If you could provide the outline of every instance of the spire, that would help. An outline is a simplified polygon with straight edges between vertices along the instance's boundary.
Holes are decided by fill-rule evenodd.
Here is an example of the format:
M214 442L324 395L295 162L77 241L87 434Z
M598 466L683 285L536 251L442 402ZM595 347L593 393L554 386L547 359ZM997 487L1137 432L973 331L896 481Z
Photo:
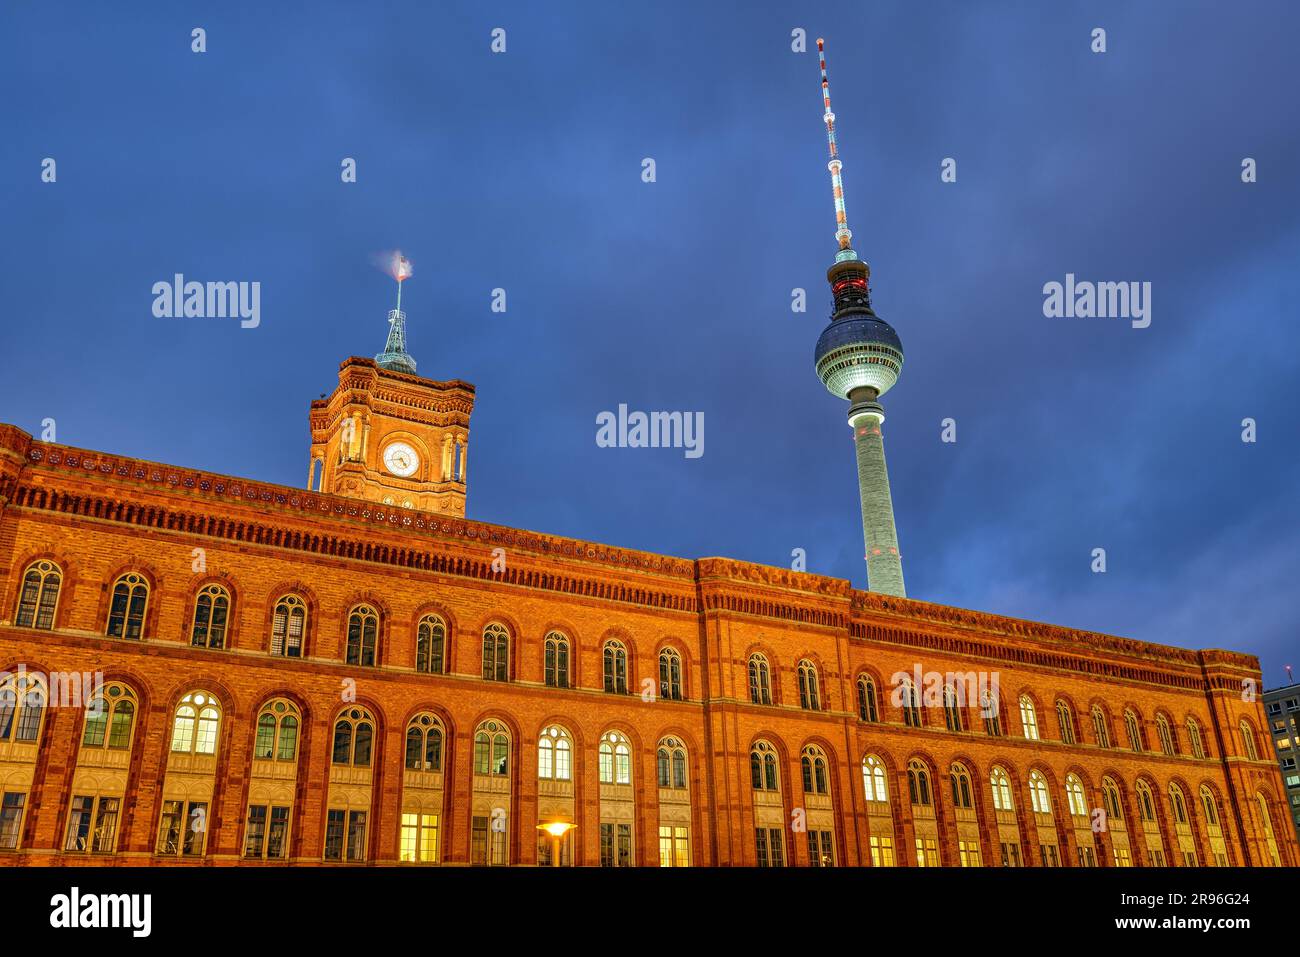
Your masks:
M837 227L836 236L840 249L836 261L857 260L858 256L852 248L852 233L848 226L841 174L842 165L838 152L835 131L835 116L832 112L826 61L824 51L824 39L817 39L821 73L821 82L824 104L824 114L829 152L828 168L831 173Z
M380 367L393 371L411 374L416 374L416 360L406 351L405 330L405 313L400 310L402 282L412 274L411 262L399 253L393 263L393 274L397 284L397 308L388 312L389 330L386 345L383 352L374 357Z

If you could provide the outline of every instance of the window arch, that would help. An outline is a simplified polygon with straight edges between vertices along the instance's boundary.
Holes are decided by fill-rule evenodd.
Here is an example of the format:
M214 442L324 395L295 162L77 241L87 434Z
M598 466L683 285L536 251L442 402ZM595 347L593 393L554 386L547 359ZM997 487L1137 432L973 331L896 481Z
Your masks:
M657 766L658 786L662 788L687 789L687 768L685 748L679 740L670 737L660 740L657 752Z
M149 593L149 584L143 576L135 573L129 573L121 576L114 582L106 631L107 636L138 640L141 637Z
M990 772L990 783L994 810L1010 812L1014 810L1013 795L1010 778L1006 770L999 766L995 766Z
M1218 819L1217 802L1212 792L1208 786L1202 785L1199 790L1201 802L1207 825L1213 826L1217 826L1219 822Z
M370 605L360 605L350 610L346 654L346 664L370 667L375 665L379 618L378 614Z
M278 698L267 702L260 710L257 721L254 748L254 759L292 762L296 760L301 717L298 707L286 699Z
M220 703L208 692L196 691L185 695L177 707L174 716L170 750L175 753L189 753L199 755L212 755L216 753L221 715Z
M1142 740L1141 736L1140 723L1135 712L1131 709L1126 708L1124 712L1124 719L1125 727L1130 749L1135 752L1142 752Z
M1081 779L1074 772L1066 775L1065 788L1069 813L1073 816L1088 816L1088 811L1085 793Z
M1269 800L1262 791L1255 794L1261 821L1264 841L1272 866L1278 868L1281 864L1269 808Z
M921 806L929 806L933 804L928 767L920 760L914 758L908 762L908 775L909 795L911 804Z
M863 674L858 677L857 684L858 708L859 719L865 722L878 723L878 705L875 681L870 675Z
M1199 723L1195 717L1189 716L1186 723L1189 743L1193 756L1199 759L1204 759L1206 756L1204 742Z
M484 628L482 643L482 676L484 680L505 682L509 680L509 632L503 624L492 622Z
M985 689L981 696L981 711L984 721L986 733L990 736L1000 737L1002 733L1000 710L998 698L990 689Z
M780 782L775 749L768 741L757 741L751 747L751 781L754 791L780 791Z
M224 648L230 607L230 594L222 585L210 584L201 589L196 598L191 633L191 646L219 649Z
M1153 822L1157 821L1154 796L1148 784L1143 780L1139 780L1136 785L1136 790L1138 801L1139 815L1142 821Z
M659 658L660 690L660 697L670 700L683 700L682 679L682 664L680 656L673 648L665 648L660 651Z
M93 749L126 750L130 747L137 704L136 694L132 688L120 682L110 682L92 699L88 706L81 747Z
M422 617L417 624L416 670L422 673L443 674L445 670L445 656L447 629L445 621L439 616L430 614Z
M1067 745L1072 745L1076 743L1076 736L1072 707L1063 699L1057 699L1055 707L1060 735L1060 740Z
M1040 770L1034 769L1030 773L1028 783L1032 809L1035 814L1052 814L1049 788L1045 777Z
M1098 746L1102 748L1111 748L1109 729L1109 721L1103 709L1098 705L1094 705L1091 710L1094 732Z
M922 723L921 714L919 706L919 695L912 678L903 674L898 687L898 695L905 725L912 727L920 727Z
M15 626L47 630L52 630L63 577L58 565L48 560L40 560L30 564L23 574L18 607L15 617Z
M503 723L493 720L482 722L475 734L474 775L489 777L509 777L509 767L510 736Z
M973 809L973 792L970 774L965 765L959 762L954 762L950 769L950 780L954 807L964 809Z
M958 693L952 684L945 684L942 692L946 726L949 731L960 732L965 731L965 722L964 709L960 706Z
M1239 729L1243 742L1243 746L1246 758L1252 761L1259 760L1257 747L1254 730L1248 721L1243 719L1239 725Z
M20 672L4 676L0 684L0 743L33 743L38 742L48 699L48 691L43 678L37 675Z
M807 659L801 659L798 665L798 672L800 707L806 710L820 711L819 686L818 675L815 665Z
M1039 736L1036 710L1032 699L1026 694L1022 694L1019 699L1019 706L1023 735L1027 740L1038 740Z
M764 655L756 653L749 658L748 669L750 696L751 703L763 705L772 705L770 665L767 659Z
M824 753L818 746L810 745L803 748L801 756L801 765L803 789L805 794L829 795L828 772L827 760Z
M567 636L557 631L551 631L546 636L544 642L544 670L545 684L550 687L559 688L570 688L570 644Z
M603 686L606 693L624 694L628 693L627 651L622 642L612 639L605 642L602 650L603 670Z
M631 785L631 752L627 737L617 731L611 730L602 735L598 750L599 782L604 784Z
M1170 783L1169 789L1170 802L1175 822L1179 824L1189 824L1188 811L1185 796L1181 788L1175 783Z
M435 772L442 772L444 733L440 719L431 712L422 712L412 717L407 726L405 742L405 767L409 770Z
M367 709L359 706L353 706L339 715L334 726L332 757L332 764L364 768L371 767L375 724L373 717Z
M303 656L304 637L306 632L307 608L303 599L290 593L277 599L273 615L270 654L278 657L299 658Z
M1123 830L1123 814L1119 787L1113 779L1107 776L1102 779L1102 795L1106 814L1111 818L1115 819Z
M539 737L538 752L538 778L544 780L568 781L572 779L572 739L567 729L558 725L553 725L544 729Z
M883 763L880 758L873 754L868 754L863 758L862 767L865 795L867 801L882 803L889 803L886 771Z
M1168 756L1173 756L1176 752L1176 748L1170 724L1168 720L1164 714L1156 714L1156 721L1157 734L1162 753Z

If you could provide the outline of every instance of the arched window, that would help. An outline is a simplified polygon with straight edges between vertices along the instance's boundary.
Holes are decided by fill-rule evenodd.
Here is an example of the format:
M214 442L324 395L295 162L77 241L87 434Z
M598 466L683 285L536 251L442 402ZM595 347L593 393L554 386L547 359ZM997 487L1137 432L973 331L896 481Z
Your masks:
M864 674L858 677L857 687L859 719L865 722L877 723L878 719L878 702L877 704L875 681L869 676Z
M1069 811L1072 816L1089 816L1083 784L1077 775L1071 773L1066 776L1065 783L1065 789Z
M1217 826L1219 822L1218 820L1217 803L1213 794L1207 786L1202 785L1199 790L1200 797L1206 820L1207 825L1213 826Z
M866 801L888 803L888 794L887 779L884 764L878 756L869 754L863 758L862 769Z
M1095 736L1098 746L1102 748L1110 748L1109 722L1104 712L1100 706L1094 705L1091 710Z
M1242 720L1239 725L1239 730L1243 741L1243 745L1245 756L1248 760L1254 761L1259 760L1254 730L1252 726L1246 720Z
M1268 799L1263 792L1257 792L1256 798L1262 826L1262 836L1273 867L1279 867L1281 864L1272 823Z
M61 569L49 560L40 560L29 565L23 575L15 621L16 626L46 630L52 630L62 579Z
M827 764L824 752L818 747L809 745L804 748L801 757L801 765L804 794L829 795Z
M749 685L751 702L755 704L772 705L770 670L769 663L763 654L754 654L749 658L748 667Z
M682 668L681 659L677 652L670 648L664 648L659 655L660 691L660 697L669 700L683 700L682 681Z
M946 684L943 689L943 703L946 727L949 731L960 732L965 731L965 719L963 710L960 706L957 692L951 684Z
M1076 738L1073 717L1073 710L1067 702L1059 698L1056 703L1056 712L1060 734L1060 740L1067 745L1072 745L1076 743Z
M950 780L952 791L953 804L955 808L968 809L973 809L973 794L970 775L966 767L958 761L950 767Z
M123 575L114 583L106 632L107 636L131 639L140 639L142 631L149 592L148 582L139 574L130 573Z
M1142 742L1139 721L1135 713L1132 709L1125 709L1124 714L1124 720L1126 732L1130 748L1133 752L1138 752L1142 751Z
M932 805L932 798L929 773L925 764L918 759L912 759L908 765L908 780L910 801L913 805L928 806Z
M229 593L223 586L212 584L201 589L196 599L192 628L191 641L192 646L219 649L224 647L230 603Z
M1033 812L1039 814L1050 814L1052 810L1048 785L1045 777L1039 770L1035 769L1030 772L1029 779L1029 790Z
M128 750L131 744L134 716L136 712L136 695L130 687L117 682L108 683L91 701L88 705L82 743L82 748L121 750Z
M1171 783L1169 787L1170 802L1175 821L1177 824L1188 824L1188 813L1185 796L1177 784Z
M409 770L437 772L442 771L442 759L444 734L441 722L437 716L428 712L423 712L414 716L408 724L406 732L405 749L405 767Z
M802 659L798 665L798 672L800 703L801 708L808 710L820 710L818 676L815 666L808 659Z
M498 623L490 623L484 628L482 644L482 678L488 680L505 682L509 680L509 634L505 626Z
M307 609L303 600L296 595L284 595L277 600L272 621L272 630L270 652L273 656L293 658L302 657L306 624Z
M41 677L21 672L17 674L0 675L0 720L0 743L33 743L38 741L48 697L48 692Z
M601 739L598 750L599 781L603 784L631 785L630 746L626 737L616 731L609 731Z
M779 791L779 776L775 750L772 745L765 741L756 741L751 748L751 782L754 790L767 791Z
M544 729L539 738L538 775L539 779L549 780L570 781L572 776L572 742L568 731L562 727L554 725Z
M509 756L510 740L508 732L503 724L490 720L480 725L475 735L474 774L479 776L494 777L509 777Z
M1156 721L1157 733L1161 748L1163 754L1171 756L1176 753L1176 749L1169 722L1164 714L1157 714Z
M1144 780L1139 780L1136 785L1136 790L1140 817L1142 821L1152 822L1156 821L1155 801L1149 785Z
M447 626L441 617L434 615L426 615L419 620L417 628L416 670L422 673L443 674Z
M1117 822L1123 830L1123 815L1119 787L1109 776L1102 779L1102 793L1106 815Z
M262 707L257 721L254 754L256 759L292 762L296 760L300 720L299 709L291 702L285 699L273 699Z
M990 689L986 689L981 696L981 711L984 721L986 732L989 736L1000 737L1002 733L999 704L997 696Z
M619 641L610 640L605 643L603 649L603 679L604 691L608 693L626 694L628 690L627 653L625 646Z
M657 753L657 766L658 786L662 788L683 789L687 788L686 751L680 741L674 738L665 738L659 742Z
M1031 698L1027 695L1021 695L1019 699L1019 707L1024 737L1029 740L1038 740L1039 736L1035 706Z
M995 766L990 773L990 781L994 810L1009 812L1014 810L1013 795L1010 778L1006 770L999 766Z
M332 762L337 765L367 768L371 766L374 735L374 720L369 711L357 705L341 713L335 722L332 755Z
M360 605L350 611L346 653L346 664L372 667L376 660L376 649L379 619L377 612L368 605Z
M912 727L920 727L922 723L921 714L919 706L919 695L911 677L903 676L898 688L898 697L905 725Z
M1188 717L1186 725L1188 734L1188 738L1192 753L1197 759L1204 759L1206 756L1204 742L1199 723L1195 717Z
M570 672L569 665L570 649L568 637L559 632L551 631L546 636L544 646L544 662L545 684L551 688L570 688Z
M221 712L219 702L208 692L196 691L183 696L175 712L170 751L208 756L216 753Z

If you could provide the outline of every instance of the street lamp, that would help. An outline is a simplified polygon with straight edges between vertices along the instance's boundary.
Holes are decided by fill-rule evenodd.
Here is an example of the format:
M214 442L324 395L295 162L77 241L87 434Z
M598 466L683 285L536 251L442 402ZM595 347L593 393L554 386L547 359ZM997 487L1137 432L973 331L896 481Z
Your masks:
M549 834L552 839L552 867L560 867L560 843L567 833L575 827L572 823L561 821L553 821L545 824L538 825L537 828Z

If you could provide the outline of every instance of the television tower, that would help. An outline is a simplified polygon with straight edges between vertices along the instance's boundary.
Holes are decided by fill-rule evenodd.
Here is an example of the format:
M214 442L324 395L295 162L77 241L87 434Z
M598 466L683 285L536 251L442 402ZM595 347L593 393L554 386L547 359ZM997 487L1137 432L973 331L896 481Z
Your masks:
M815 352L815 367L820 379L831 393L850 402L848 421L854 435L869 589L877 593L906 597L881 431L885 416L879 398L897 382L904 357L901 342L895 330L872 311L869 286L870 268L851 247L852 235L847 223L833 113L831 105L823 39L818 39L824 111L839 249L827 275L835 299L831 321L819 337Z

